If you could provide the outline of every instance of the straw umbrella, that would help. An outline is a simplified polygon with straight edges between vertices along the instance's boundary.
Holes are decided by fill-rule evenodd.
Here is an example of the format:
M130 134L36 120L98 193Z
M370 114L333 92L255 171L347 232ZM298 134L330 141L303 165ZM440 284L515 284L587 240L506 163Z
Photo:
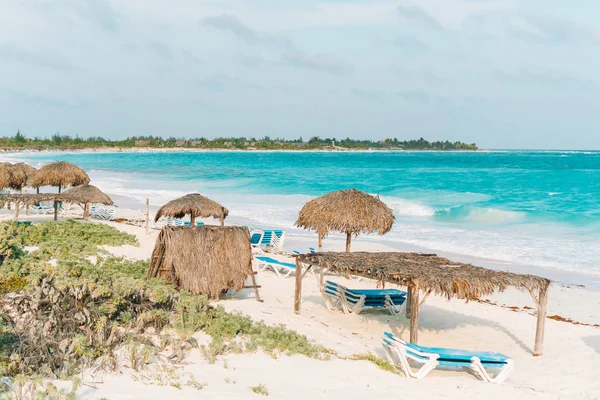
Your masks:
M13 170L18 177L21 181L21 188L28 185L28 182L31 177L37 170L37 169L27 164L21 162L13 165Z
M87 184L71 188L65 191L62 197L63 201L73 202L82 205L84 210L83 219L87 221L89 217L89 204L95 204L112 205L114 204L110 197L95 186Z
M68 162L61 161L50 164L44 166L34 173L32 175L29 181L29 185L36 188L43 186L54 186L58 187L58 193L61 193L62 188L69 186L78 186L88 184L90 180L87 174L80 168ZM57 204L55 204L55 209L54 220L57 220Z
M13 165L7 162L2 162L0 165L0 189L10 188L13 189L18 188L19 184L18 176L15 176Z
M222 227L224 224L224 219L228 216L229 210L216 202L198 193L193 193L169 202L161 207L156 214L155 219L155 223L161 216L169 216L175 218L181 218L190 213L191 224L189 225L194 226L196 217L212 217L220 219L221 225Z
M390 231L395 218L391 209L384 204L379 198L354 189L336 191L312 200L305 204L299 214L296 226L316 231L319 236L319 248L322 248L322 238L330 232L340 232L346 234L346 252L350 252L352 235L357 235L361 233L377 233L382 235Z

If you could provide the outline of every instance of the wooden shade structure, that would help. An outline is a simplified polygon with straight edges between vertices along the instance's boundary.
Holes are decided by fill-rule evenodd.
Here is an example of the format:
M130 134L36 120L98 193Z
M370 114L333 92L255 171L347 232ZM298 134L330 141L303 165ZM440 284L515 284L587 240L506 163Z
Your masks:
M216 202L198 193L192 193L171 201L161 207L156 214L155 219L156 223L161 217L166 216L176 218L181 218L188 214L190 215L190 226L194 226L196 217L211 217L220 219L221 226L224 226L224 219L228 216L229 210Z
M90 180L88 175L80 168L68 162L61 161L50 164L44 166L32 174L28 182L29 186L37 188L44 186L54 186L58 187L58 193L61 193L62 189L69 186L77 186L89 184ZM55 204L54 220L57 220L57 204Z
M62 195L57 193L51 193L47 194L8 194L0 195L0 206L4 206L6 204L15 204L15 220L19 215L19 209L23 206L30 206L35 205L43 201L54 201L55 203L58 201L63 201Z
M304 254L296 256L296 274L295 313L300 314L302 278L313 266L347 275L355 275L373 279L382 284L386 282L408 287L407 314L410 318L410 343L418 344L418 315L420 307L431 293L444 296L449 299L454 298L470 300L512 287L529 292L537 308L537 324L534 351L535 356L542 356L548 290L551 280L542 277L497 271L462 263L453 262L445 258L439 257L434 254L426 254L391 252L371 253L364 252L349 253L330 253ZM303 264L309 267L303 274ZM421 291L425 295L420 299Z
M349 189L332 192L312 200L305 204L301 210L295 226L316 231L319 239L319 248L322 248L322 239L330 232L340 232L346 234L346 252L350 252L352 235L357 235L361 233L377 233L382 235L390 231L395 218L391 209L377 197L365 193L355 189Z
M65 191L62 197L63 201L66 201L82 205L84 210L83 217L84 220L88 220L89 216L89 208L90 204L94 204L113 205L114 203L111 198L95 186L87 184L87 185L76 186Z

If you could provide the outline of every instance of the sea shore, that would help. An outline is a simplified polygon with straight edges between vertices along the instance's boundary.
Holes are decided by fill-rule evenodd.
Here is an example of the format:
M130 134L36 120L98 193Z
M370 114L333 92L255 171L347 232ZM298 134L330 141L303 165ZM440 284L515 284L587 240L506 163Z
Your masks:
M424 399L444 398L449 399L481 398L600 399L600 384L596 378L596 367L600 361L600 293L580 287L553 283L550 289L544 353L543 357L532 357L535 332L534 306L529 294L512 289L475 301L467 302L431 296L423 306L420 317L420 343L429 346L461 348L502 352L515 359L515 370L502 386L481 382L465 372L436 370L423 380L412 380L380 369L371 362L343 359L352 355L370 353L385 357L381 343L382 331L390 331L403 337L408 334L406 318L377 312L367 312L353 317L326 310L317 287L316 279L309 274L305 279L301 316L293 313L294 279L279 279L273 273L263 272L258 277L264 303L256 302L252 290L245 290L219 302L227 311L238 311L269 324L283 324L336 352L337 356L328 361L319 361L299 356L274 358L261 353L222 356L215 364L210 364L197 350L193 350L176 369L176 374L193 377L204 385L202 390L156 385L143 380L132 369L124 368L117 374L86 371L82 379L89 384L78 390L78 399L118 399L211 398L235 399L261 398L249 388L261 384L268 388L269 396L276 399L337 398L361 399L374 397ZM111 254L144 261L150 257L159 230L153 229L146 235L145 227L113 222L91 222L108 224L136 236L141 246L106 247ZM286 251L298 250L304 251L315 243L312 237L290 234L286 243ZM355 250L384 251L392 249L379 241L355 241ZM118 208L116 218L136 219L141 216L141 210ZM367 279L359 282L340 279L343 283L355 287L374 288L376 283ZM344 242L336 237L328 239L328 249L334 251L343 249ZM22 215L21 219L45 221L49 216ZM9 220L13 216L4 209L0 219ZM68 386L69 382L58 382L59 386Z

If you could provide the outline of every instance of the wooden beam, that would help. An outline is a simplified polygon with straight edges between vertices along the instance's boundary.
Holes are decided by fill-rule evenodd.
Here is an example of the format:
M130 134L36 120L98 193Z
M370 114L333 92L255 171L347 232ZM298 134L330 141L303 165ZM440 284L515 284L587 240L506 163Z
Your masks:
M321 291L323 290L323 286L324 276L325 269L324 267L320 267L319 276L319 290Z
M407 289L408 295L406 300L407 304L405 310L406 315L405 313L406 318L410 318L412 307L412 300L411 287L410 283L407 287Z
M146 198L146 207L145 218L145 222L146 234L150 233L149 232L149 198Z
M410 343L414 344L418 344L418 325L419 301L419 288L411 285L409 288L409 296L412 297L411 305L410 320Z
M294 311L297 315L301 313L301 303L302 281L302 266L299 261L297 256L296 261L295 284L295 288L294 307Z
M547 313L547 304L548 286L539 289L539 296L537 302L538 310L535 341L534 348L534 356L541 356L543 353L543 344L544 336L545 324Z
M302 275L302 278L303 280L312 267L312 265L308 265L308 266Z
M351 248L351 233L347 233L346 242L346 252L349 253Z

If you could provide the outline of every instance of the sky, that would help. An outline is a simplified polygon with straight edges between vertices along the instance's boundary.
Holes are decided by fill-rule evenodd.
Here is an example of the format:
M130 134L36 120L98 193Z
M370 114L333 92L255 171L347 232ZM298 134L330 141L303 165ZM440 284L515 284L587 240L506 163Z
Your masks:
M28 137L47 136L57 132L115 139L139 134L182 137L263 136L294 138L326 137L382 139L388 137L474 142L484 148L600 149L600 3L596 0L433 0L360 1L346 0L0 0L0 135L13 135L18 129Z

